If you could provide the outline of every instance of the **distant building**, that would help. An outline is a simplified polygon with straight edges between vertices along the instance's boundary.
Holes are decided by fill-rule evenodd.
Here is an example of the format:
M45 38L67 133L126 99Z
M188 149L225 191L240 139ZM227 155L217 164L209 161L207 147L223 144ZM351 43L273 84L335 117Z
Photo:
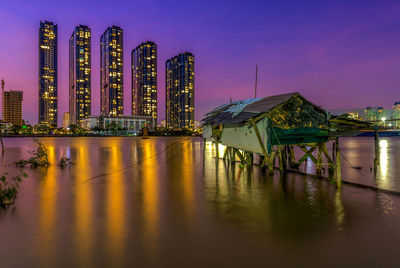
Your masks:
M23 92L21 91L17 91L11 90L9 91L4 91L3 96L3 122L5 122L9 123L13 125L19 125L19 126L23 125L22 114L22 110Z
M81 123L81 127L87 129L91 129L95 127L99 127L105 129L106 129L113 125L117 126L126 130L136 132L140 131L144 126L148 127L150 131L154 130L154 119L150 116L129 116L111 117L95 116L91 116L85 119L82 119Z
M39 101L38 124L57 125L58 106L57 65L57 25L52 22L44 21L46 22L40 22L39 35L39 73L38 82L39 86L38 93Z
M400 119L400 102L395 102L393 108L393 113L392 118L395 119ZM397 127L395 128L400 128L400 120L393 122L393 126Z
M3 78L1 81L1 91L2 107L2 117L4 117L4 95L5 83Z
M88 117L81 120L80 125L81 127L85 129L90 130L96 127L99 127L99 116L88 116Z
M166 119L162 120L160 125L161 125L162 128L166 128L166 120L164 120Z
M91 114L91 29L87 26L79 25L74 30L69 41L69 108L70 124L79 124L80 120L87 117Z
M382 107L378 107L376 110L376 120L378 120L382 121L386 119L387 119L386 116L386 112L384 108Z
M141 44L132 50L131 56L132 64L132 115L152 116L157 123L157 46L154 42L148 41Z
M166 127L169 129L194 129L194 56L190 53L186 52L178 55L166 61Z
M101 97L100 104L100 112L102 116L122 116L124 111L123 108L123 32L121 28L117 26L113 26L106 29L106 30L101 37L100 58L100 93Z
M370 107L366 107L364 111L364 117L365 121L376 121L377 119L376 112L374 108Z
M356 120L359 120L359 113L356 111L352 111L354 112L349 112L349 118Z
M70 119L70 114L69 112L65 112L63 115L63 128L66 128L71 124Z
M200 128L200 121L196 120L194 122L194 128L196 129Z

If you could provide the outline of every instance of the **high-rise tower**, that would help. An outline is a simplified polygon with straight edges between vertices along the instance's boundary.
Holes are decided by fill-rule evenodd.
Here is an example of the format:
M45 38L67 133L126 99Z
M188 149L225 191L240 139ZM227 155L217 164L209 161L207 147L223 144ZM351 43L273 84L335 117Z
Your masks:
M169 129L194 129L194 55L188 52L184 52L166 61L166 127Z
M123 32L121 28L117 26L111 26L105 31L101 37L100 60L100 92L101 96L100 111L102 116L122 116L124 111L123 110Z
M69 41L69 106L70 124L79 124L81 120L88 117L91 113L91 29L87 26L79 25L74 30Z
M151 116L154 118L154 122L157 123L157 47L155 43L150 41L148 41L141 44L132 50L131 56L132 62L132 115Z
M57 76L57 25L51 22L46 21L44 22L40 22L39 35L39 75L38 80L39 84L38 97L39 110L38 114L39 116L38 120L39 124L57 125L58 105Z

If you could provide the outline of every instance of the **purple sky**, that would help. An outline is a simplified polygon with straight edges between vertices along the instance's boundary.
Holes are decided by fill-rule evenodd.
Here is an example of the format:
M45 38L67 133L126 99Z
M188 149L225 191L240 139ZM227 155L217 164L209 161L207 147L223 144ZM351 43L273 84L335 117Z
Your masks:
M68 40L75 26L79 24L88 25L92 30L92 114L99 115L99 37L109 25L118 25L124 29L124 103L125 115L131 112L130 51L143 41L152 40L158 44L158 95L160 120L165 118L165 92L164 67L167 59L183 51L192 52L195 56L196 119L201 119L203 114L215 106L228 102L230 97L235 100L253 97L255 64L259 64L259 96L265 96L293 91L298 91L315 103L331 109L376 106L392 107L394 101L400 101L400 3L396 1L280 1L208 1L171 0L167 1L80 0L76 1L15 0L2 2L0 9L0 76L6 79L6 89L24 90L23 116L31 123L37 124L38 29L40 20L49 20L58 24L59 58L59 123L63 113L68 111Z

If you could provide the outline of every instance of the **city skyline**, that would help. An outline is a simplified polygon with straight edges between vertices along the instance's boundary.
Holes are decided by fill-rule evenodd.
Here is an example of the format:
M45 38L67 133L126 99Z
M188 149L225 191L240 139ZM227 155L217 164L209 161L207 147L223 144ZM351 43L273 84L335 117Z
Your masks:
M121 1L116 1L118 9L105 12L107 8L90 1L80 4L79 10L74 9L74 1L68 4L45 5L46 1L34 4L27 1L18 1L25 2L23 10L14 4L4 3L0 14L4 22L0 27L1 34L15 36L2 44L0 74L6 80L8 89L20 89L24 91L24 118L31 123L37 122L37 46L32 46L37 38L37 23L41 20L54 21L59 27L59 103L58 120L68 108L68 40L75 25L84 24L93 29L92 52L95 56L92 63L92 114L100 114L99 91L99 58L99 37L106 27L115 24L124 29L125 44L124 66L130 66L130 51L145 40L152 40L159 45L159 53L158 82L161 92L165 91L163 64L170 57L184 51L191 51L197 57L196 66L196 120L200 119L207 110L232 98L234 100L250 98L254 91L255 64L259 65L258 97L293 91L298 91L328 109L374 106L391 107L398 99L398 75L400 58L398 48L400 44L396 31L400 23L396 15L400 9L400 5L390 1L376 3L364 1L363 8L354 3L316 3L307 2L277 6L255 1L253 5L242 5L233 1L229 7L217 2L211 10L209 3L198 4L173 2L167 7L155 1L147 5L153 12L142 14L145 7L140 4L133 7ZM124 95L130 95L130 68L124 68ZM173 10L196 10L196 15L183 13L183 19L166 16ZM163 119L165 98L164 94L159 94L159 121ZM125 98L124 113L129 116L131 109L130 98ZM150 22L144 27L134 27L144 20ZM203 16L202 24L197 22Z

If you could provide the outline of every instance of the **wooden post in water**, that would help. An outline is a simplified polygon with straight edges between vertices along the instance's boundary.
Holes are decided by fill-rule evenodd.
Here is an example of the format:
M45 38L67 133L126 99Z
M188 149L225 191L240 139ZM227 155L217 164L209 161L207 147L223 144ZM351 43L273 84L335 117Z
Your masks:
M219 146L218 141L216 138L215 142L216 154L216 158L218 161L219 157L219 149L218 146L219 148L218 144Z
M317 175L321 175L322 171L322 149L321 144L318 144L318 154L317 163L317 167L316 171Z
M339 137L336 137L335 141L336 145L335 144L336 150L336 156L335 173L335 178L336 184L338 188L341 188L341 179L342 181L341 174L341 159L339 143Z
M380 155L379 148L379 134L376 127L375 126L374 139L375 150L374 165L374 169L376 170L378 165L380 164L379 161L380 157L379 153Z
M278 146L278 151L279 163L280 171L283 172L284 170L283 151L282 153L283 148L282 146Z

